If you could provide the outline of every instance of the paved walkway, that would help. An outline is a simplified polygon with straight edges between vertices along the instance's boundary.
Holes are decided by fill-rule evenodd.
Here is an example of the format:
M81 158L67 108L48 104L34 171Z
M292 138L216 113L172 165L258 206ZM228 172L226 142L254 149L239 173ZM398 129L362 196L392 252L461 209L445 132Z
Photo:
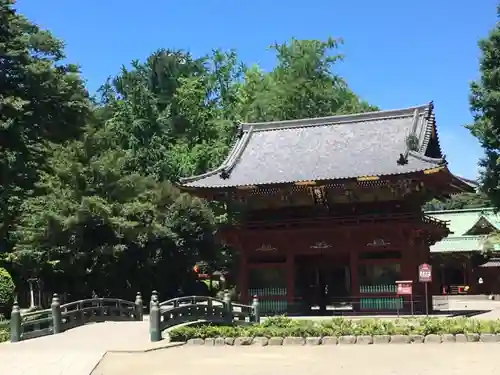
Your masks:
M0 374L25 375L53 375L57 374L72 375L89 375L107 351L139 351L167 345L166 341L155 343L149 343L149 330L147 321L141 322L108 322L91 324L73 329L63 333L15 343L0 343Z
M89 375L104 356L104 360L92 374L121 375L144 373L148 375L176 373L190 374L201 371L236 370L242 375L282 370L291 366L290 375L299 370L312 375L316 372L328 370L356 371L359 375L373 371L379 371L381 375L388 375L398 372L406 375L419 374L434 375L433 368L451 375L481 370L483 375L500 369L493 363L500 349L500 344L468 344L463 348L461 344L445 345L417 345L354 347L282 348L231 348L181 347L147 353L139 353L147 349L169 346L166 340L158 343L149 343L148 317L142 322L98 323L72 329L67 332L13 344L9 343L0 344L0 374L19 375ZM484 301L466 301L459 304L470 309L494 309L475 318L500 319L500 302ZM358 360L366 355L374 364ZM111 353L117 351L131 351L136 353ZM431 358L426 362L416 358ZM473 365L481 367L464 370ZM356 365L368 367L357 369ZM443 364L450 364L445 369ZM308 359L310 354L314 360Z
M351 346L285 347L205 347L184 346L146 353L128 354L107 354L91 375L171 375L219 374L256 375L280 373L290 375L323 375L328 373L337 374L378 375L469 375L475 373L486 375L500 373L500 362L496 359L500 348L500 344L457 344L377 345L365 346L355 345Z

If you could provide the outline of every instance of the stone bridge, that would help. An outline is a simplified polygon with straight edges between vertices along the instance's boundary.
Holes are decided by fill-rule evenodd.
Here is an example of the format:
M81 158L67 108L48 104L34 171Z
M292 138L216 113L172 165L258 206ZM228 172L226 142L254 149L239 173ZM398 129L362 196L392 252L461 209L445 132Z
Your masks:
M249 322L258 321L258 301L251 306L232 303L227 295L224 300L203 296L190 296L159 302L157 293L153 292L149 307L151 315L144 317L142 299L139 293L135 302L109 298L99 298L77 301L61 305L55 295L50 309L21 314L18 305L14 306L11 322L11 334L12 342L0 343L0 374L17 375L43 375L48 374L89 375L106 353L130 352L143 352L170 346L167 330L177 325L200 321L230 324L237 322Z
M141 322L110 322L94 323L78 327L56 335L49 335L39 338L12 343L7 342L0 344L0 374L17 375L53 375L57 374L72 375L89 375L106 352L138 352L168 346L168 340L151 343L148 332L149 328L148 316Z

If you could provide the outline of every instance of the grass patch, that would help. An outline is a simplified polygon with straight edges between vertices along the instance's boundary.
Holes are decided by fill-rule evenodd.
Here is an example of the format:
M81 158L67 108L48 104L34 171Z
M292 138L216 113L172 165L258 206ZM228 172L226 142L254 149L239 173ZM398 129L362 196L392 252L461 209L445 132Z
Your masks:
M340 318L336 318L329 320L314 321L306 320L296 320L285 317L275 317L267 319L260 324L248 326L220 326L212 325L180 327L169 332L170 339L177 342L197 338L236 337L304 337L346 336L351 335L357 336L366 335L418 335L441 334L500 333L500 320L479 320L468 318L425 318L385 320L379 319L369 319L355 320Z

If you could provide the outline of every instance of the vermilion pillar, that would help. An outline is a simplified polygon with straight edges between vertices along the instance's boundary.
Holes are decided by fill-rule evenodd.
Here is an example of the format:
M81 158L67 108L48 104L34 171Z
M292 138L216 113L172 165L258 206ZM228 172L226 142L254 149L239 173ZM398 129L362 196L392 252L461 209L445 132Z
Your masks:
M400 263L401 271L401 280L412 280L415 284L417 273L418 261L417 261L419 249L414 246L411 243L406 246L402 246L401 251L401 265Z
M358 251L354 249L351 249L349 254L350 266L351 288L350 294L355 298L353 307L354 306L355 308L358 304L357 297L359 296L359 292L358 269Z
M288 253L286 258L287 280L287 302L290 307L293 304L295 296L295 255L292 253Z
M245 251L244 251L240 247L239 262L238 285L240 292L240 298L243 303L248 303L251 296L248 295L248 291L249 287L248 282L248 275L249 271L248 264L248 257Z

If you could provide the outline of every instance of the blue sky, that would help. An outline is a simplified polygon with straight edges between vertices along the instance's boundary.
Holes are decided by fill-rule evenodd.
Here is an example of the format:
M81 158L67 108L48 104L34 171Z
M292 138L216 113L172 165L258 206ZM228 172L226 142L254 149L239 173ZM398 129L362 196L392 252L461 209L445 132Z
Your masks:
M391 109L422 104L434 100L441 142L453 173L472 178L477 177L477 160L483 154L477 142L462 125L471 121L468 105L469 82L477 77L479 52L476 41L495 25L497 0L312 0L306 1L260 0L246 1L228 0L198 1L145 0L139 1L97 0L18 0L17 8L30 19L65 41L67 57L72 62L80 64L89 88L93 92L110 75L116 74L122 64L127 64L134 59L144 59L153 51L160 48L184 48L197 55L209 52L212 48L235 49L246 63L257 63L266 71L274 65L274 57L266 48L275 41L282 42L292 38L325 39L329 36L342 37L346 43L341 50L346 57L337 70L362 98L384 109Z

